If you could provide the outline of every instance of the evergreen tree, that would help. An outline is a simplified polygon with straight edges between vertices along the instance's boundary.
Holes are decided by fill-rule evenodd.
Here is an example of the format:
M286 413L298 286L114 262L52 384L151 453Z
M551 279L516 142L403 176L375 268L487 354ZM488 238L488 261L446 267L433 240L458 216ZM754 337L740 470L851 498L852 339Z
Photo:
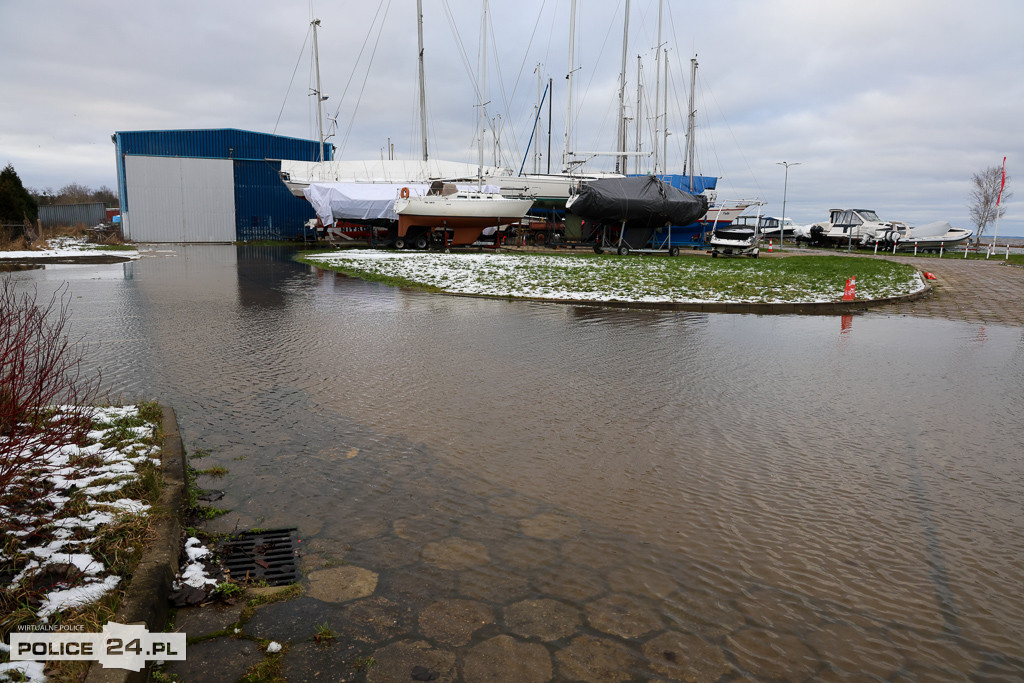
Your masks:
M26 218L34 223L38 216L38 206L35 200L24 187L12 164L8 163L0 174L0 223L22 225Z

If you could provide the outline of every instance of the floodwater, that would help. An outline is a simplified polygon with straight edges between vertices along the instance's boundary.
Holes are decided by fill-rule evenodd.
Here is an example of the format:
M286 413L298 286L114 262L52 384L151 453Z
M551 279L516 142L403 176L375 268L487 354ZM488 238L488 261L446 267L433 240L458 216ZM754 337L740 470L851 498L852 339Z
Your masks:
M876 313L845 317L767 316L657 312L454 297L404 290L348 278L290 262L288 252L270 248L197 246L157 249L135 263L52 267L12 274L44 296L67 281L73 321L114 400L156 399L175 408L187 449L210 451L201 466L223 465L230 474L207 483L225 490L223 527L297 527L311 568L353 564L380 575L371 608L388 616L371 629L340 607L301 597L309 613L328 620L380 664L398 643L424 640L451 655L464 676L497 647L533 678L738 680L743 678L1020 679L1024 672L1024 465L1016 410L1024 393L1024 330ZM480 617L461 636L427 618L457 607Z

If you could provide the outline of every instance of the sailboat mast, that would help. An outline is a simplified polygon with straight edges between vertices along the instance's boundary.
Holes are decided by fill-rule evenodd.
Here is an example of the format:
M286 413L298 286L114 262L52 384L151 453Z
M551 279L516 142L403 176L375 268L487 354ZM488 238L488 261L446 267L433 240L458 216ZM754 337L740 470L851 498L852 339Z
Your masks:
M625 4L622 49L621 68L620 72L618 142L617 149L620 155L616 171L625 175L627 162L626 149L627 144L625 107L626 87L626 74L629 28L630 2L626 0Z
M551 95L548 99L548 107L547 146L547 173L551 174L551 163L552 123L552 113L553 107L552 103L553 97L553 78L549 77L548 90Z
M659 164L658 154L659 148L658 140L660 136L659 120L660 116L661 66L660 56L662 41L662 26L663 0L659 0L659 7L657 27L657 45L655 49L656 69L655 97L654 118L655 123L653 147L654 147L653 172L657 175Z
M698 63L695 56L691 61L690 86L688 109L686 140L686 158L684 172L689 178L689 190L692 195L694 188L694 143L695 121L695 82Z
M541 64L537 63L536 72L538 77L537 92L537 103L534 114L534 123L533 136L535 137L540 124L540 115L543 102L543 86L541 68ZM534 154L533 173L540 173L541 152L539 138L534 148Z
M576 14L576 0L572 0L570 7L569 38L568 72L567 75L567 111L565 125L565 144L563 154L563 171L569 171L570 140L570 132L572 117L572 106L574 59L575 22Z
M423 19L422 0L417 0L418 44L419 91L422 146L422 157L425 163L428 159L427 127L425 105L424 51L423 36Z
M480 90L480 123L478 153L478 190L482 191L483 161L483 138L485 133L486 123L485 103L486 93L486 52L487 30L487 18L488 4L487 0L483 0L482 7L482 15L480 41L480 77L481 81Z
M639 172L640 165L639 156L642 150L643 112L643 93L642 70L642 59L639 54L637 57L637 106L635 114L636 133L635 140L636 148L635 150L638 156L637 167Z
M317 120L319 140L319 161L324 162L324 142L323 125L322 102L324 98L322 97L318 50L317 33L317 29L320 24L320 20L316 19L311 22L313 39L313 49L315 72L315 81L316 87L315 91Z
M667 165L667 142L669 134L668 127L668 91L669 73L668 50L664 49L664 72L665 76L664 87L664 119L662 143L663 147L662 158L663 170L664 174L668 172Z

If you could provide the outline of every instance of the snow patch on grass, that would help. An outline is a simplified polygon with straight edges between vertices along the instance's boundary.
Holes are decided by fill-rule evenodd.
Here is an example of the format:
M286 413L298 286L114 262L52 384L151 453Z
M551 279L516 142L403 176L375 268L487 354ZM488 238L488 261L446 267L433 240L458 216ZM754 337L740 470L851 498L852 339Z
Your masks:
M829 302L841 299L845 282L842 277L815 277L813 273L787 269L784 259L738 260L690 258L534 255L491 253L480 254L366 250L351 250L306 256L307 261L353 273L442 290L449 293L501 297L610 302L673 303L792 303ZM897 267L889 274L857 279L857 299L875 299L920 292L925 285L918 272L911 275Z

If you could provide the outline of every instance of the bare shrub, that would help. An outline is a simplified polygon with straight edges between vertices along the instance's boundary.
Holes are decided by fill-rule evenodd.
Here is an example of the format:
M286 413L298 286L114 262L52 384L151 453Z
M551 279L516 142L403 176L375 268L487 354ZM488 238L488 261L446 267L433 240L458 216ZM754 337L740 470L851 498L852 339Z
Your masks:
M27 245L24 237L19 231L16 235L11 229L4 229L0 235L0 250L5 251L22 251L27 250Z
M18 293L9 274L0 280L0 505L29 494L33 479L32 472L43 466L45 453L55 447L80 441L91 420L93 402L98 391L100 377L85 378L82 368L84 349L80 342L69 339L70 299L66 285L60 289L43 305L38 305L35 291Z
M44 229L45 237L49 239L60 237L79 237L84 238L89 235L89 231L87 227L84 223L80 222L73 226L62 225L51 226Z

